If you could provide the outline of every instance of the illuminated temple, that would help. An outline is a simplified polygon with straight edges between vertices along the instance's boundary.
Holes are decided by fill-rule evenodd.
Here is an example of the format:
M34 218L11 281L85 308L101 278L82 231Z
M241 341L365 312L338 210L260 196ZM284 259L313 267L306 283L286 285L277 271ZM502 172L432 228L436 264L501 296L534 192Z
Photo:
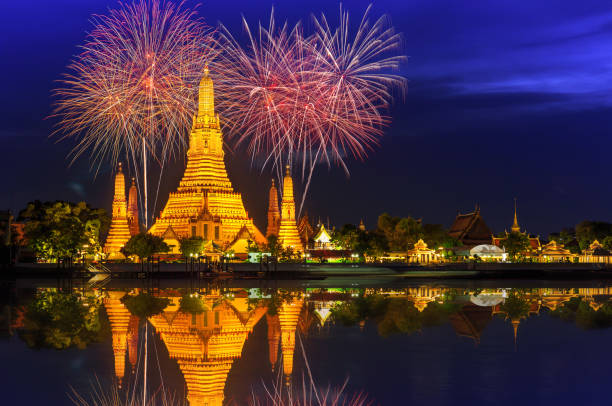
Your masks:
M223 141L219 118L214 109L214 92L213 83L207 67L199 87L198 111L194 119L189 141L186 170L176 192L171 193L163 210L149 231L154 235L163 236L169 229L178 237L200 236L221 246L225 249L233 249L238 239L248 239L265 244L266 239L253 223L244 206L241 194L235 191L228 177L224 160ZM178 247L170 241L172 252L178 252Z
M298 232L295 215L295 208L293 184L289 166L287 166L283 182L283 191L281 207L281 216L280 225L278 233L278 239L284 249L290 247L297 251L303 251L302 241Z
M127 205L125 195L125 178L122 169L121 163L119 162L117 174L115 175L114 190L114 196L112 206L112 218L110 228L103 250L109 259L113 259L124 258L120 250L132 236L128 222Z
M185 380L187 388L187 396L190 406L222 406L224 399L224 390L226 381L234 360L240 357L247 338L257 323L264 315L267 309L261 306L250 308L247 296L226 300L218 292L202 297L206 311L200 314L179 313L179 297L171 297L172 302L161 314L151 317L150 321L166 346L170 357L176 360Z

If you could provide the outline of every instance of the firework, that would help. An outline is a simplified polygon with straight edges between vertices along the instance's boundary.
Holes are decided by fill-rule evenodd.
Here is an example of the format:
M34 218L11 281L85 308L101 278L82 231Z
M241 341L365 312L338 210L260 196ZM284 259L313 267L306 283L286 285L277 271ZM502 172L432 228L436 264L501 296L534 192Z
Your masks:
M137 168L142 165L142 181L138 184L144 192L145 225L148 221L147 180L147 156L151 156L163 167L166 160L186 146L186 135L196 108L195 95L205 62L205 52L208 30L201 20L195 17L195 12L170 3L161 3L157 0L142 0L131 4L121 3L118 9L112 10L106 15L97 15L92 18L93 27L79 53L68 67L70 72L61 80L62 87L55 90L57 100L54 115L59 117L57 131L63 138L74 137L79 141L72 152L72 160L88 152L98 168L106 158L114 164L123 153L138 175Z
M340 23L333 29L325 16L313 17L314 33L306 36L300 23L292 27L285 24L276 26L273 12L267 27L260 25L254 32L243 18L243 23L248 39L248 46L243 46L222 25L214 43L213 71L219 92L219 109L230 135L238 144L246 143L253 159L263 155L263 167L270 163L279 173L286 164L300 167L304 184L301 207L317 163L338 164L349 174L345 160L348 155L362 160L377 143L390 119L385 113L392 99L393 89L403 90L405 83L404 78L392 73L406 57L397 54L402 37L394 31L384 16L371 23L369 6L352 36L347 12L340 8Z

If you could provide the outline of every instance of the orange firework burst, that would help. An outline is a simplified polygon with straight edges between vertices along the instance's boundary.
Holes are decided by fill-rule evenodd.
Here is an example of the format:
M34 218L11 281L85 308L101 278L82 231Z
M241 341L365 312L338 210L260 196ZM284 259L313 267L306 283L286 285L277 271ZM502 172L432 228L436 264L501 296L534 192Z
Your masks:
M142 165L145 217L147 223L147 155L152 156L163 166L167 159L186 145L186 135L196 108L195 99L198 84L204 68L209 30L193 11L183 8L183 4L161 3L157 0L142 0L131 4L123 3L106 15L93 16L92 21L94 26L81 50L68 67L69 71L61 81L62 86L54 91L57 100L54 115L59 117L57 132L61 133L63 138L77 138L78 142L72 152L73 160L88 152L97 167L107 158L114 164L123 153L135 169Z

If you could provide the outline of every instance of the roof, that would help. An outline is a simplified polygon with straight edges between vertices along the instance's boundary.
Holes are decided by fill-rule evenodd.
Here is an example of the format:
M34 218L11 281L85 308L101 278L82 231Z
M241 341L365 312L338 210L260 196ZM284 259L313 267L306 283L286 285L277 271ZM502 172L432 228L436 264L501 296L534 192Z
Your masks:
M482 307L471 303L463 306L460 311L452 314L448 317L453 328L458 335L473 338L477 344L480 340L480 337L483 331L492 318L490 307Z
M478 207L473 213L459 214L456 216L455 220L448 233L452 237L458 240L465 245L477 245L490 243L492 233L480 215L480 209Z
M314 238L314 240L318 242L323 238L323 242L328 242L331 240L331 236L322 223L319 229L319 230Z

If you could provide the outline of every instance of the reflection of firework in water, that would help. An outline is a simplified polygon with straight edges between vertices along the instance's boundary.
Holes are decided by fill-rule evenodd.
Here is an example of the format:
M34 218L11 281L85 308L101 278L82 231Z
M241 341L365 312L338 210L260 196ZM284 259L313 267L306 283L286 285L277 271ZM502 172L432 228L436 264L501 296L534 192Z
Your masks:
M348 12L340 10L340 26L332 28L324 15L314 19L315 33L305 37L300 23L291 29L287 24L277 27L272 13L268 27L259 26L258 31L252 31L244 19L243 24L248 36L248 47L243 46L222 26L216 39L213 71L217 76L214 81L219 91L219 108L231 135L236 136L238 144L245 142L253 158L261 155L265 156L264 165L271 164L280 174L285 164L301 166L306 192L316 163L338 164L349 174L345 161L347 155L364 159L369 149L376 145L390 119L385 112L391 100L393 88L403 89L405 79L389 72L397 69L404 57L395 53L400 47L401 37L387 23L387 19L383 16L371 24L368 7L354 36L350 35Z
M125 4L103 16L93 16L94 26L80 52L68 67L70 71L61 81L62 86L54 92L57 97L55 115L59 117L58 130L65 137L77 137L78 143L72 152L73 160L90 150L93 162L99 166L106 157L114 164L123 152L135 169L142 159L144 182L143 188L146 197L146 159L149 154L163 165L168 157L185 146L185 135L195 110L195 91L203 70L205 55L204 51L207 29L200 19L194 18L194 12L173 4L142 0L134 3Z

